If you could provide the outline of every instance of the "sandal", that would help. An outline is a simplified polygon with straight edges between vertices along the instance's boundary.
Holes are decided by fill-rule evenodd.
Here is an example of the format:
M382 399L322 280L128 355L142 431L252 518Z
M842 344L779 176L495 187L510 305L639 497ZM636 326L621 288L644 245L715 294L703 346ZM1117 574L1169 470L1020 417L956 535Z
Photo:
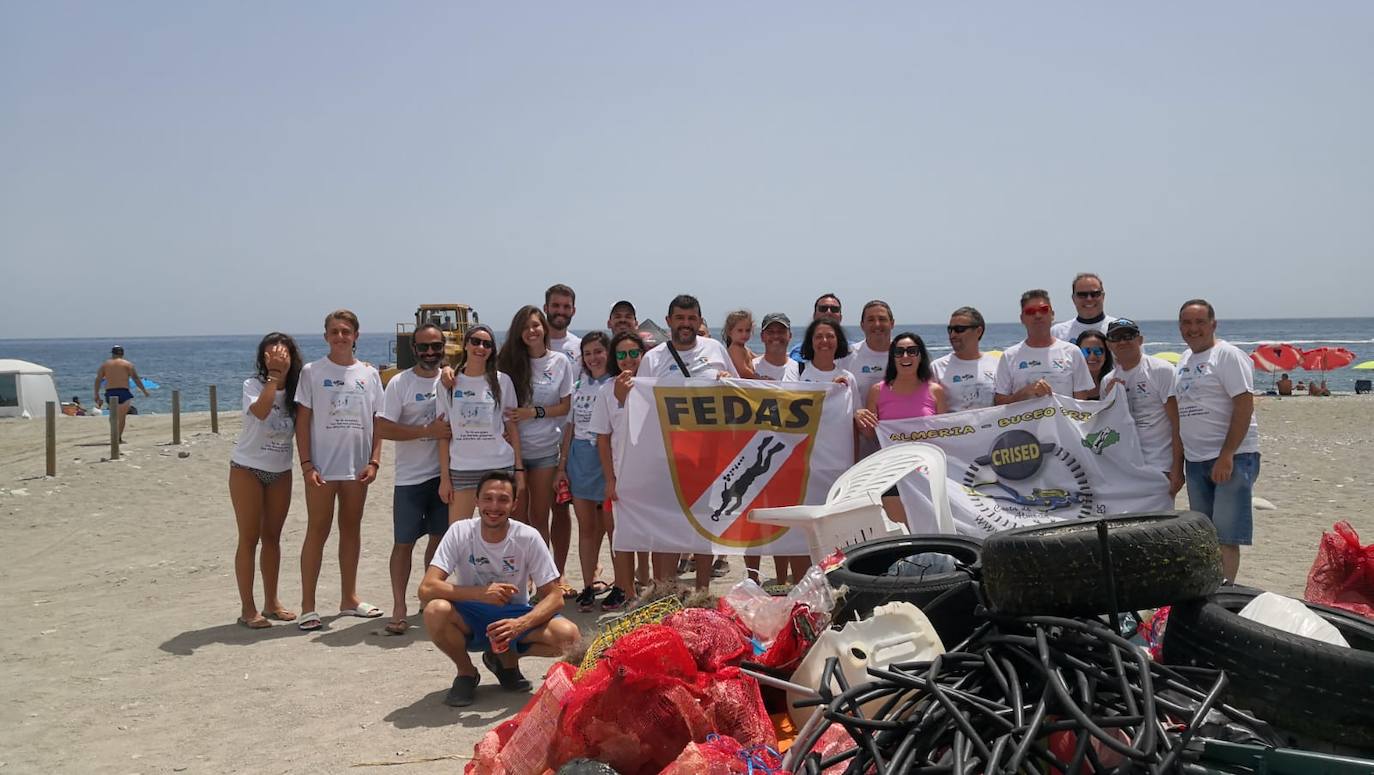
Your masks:
M306 631L311 631L320 629L323 625L320 617L317 612L312 611L304 614L301 616L297 625L299 630Z
M531 688L531 684L523 675L517 667L507 668L501 664L495 653L489 650L483 653L482 659L483 665L497 677L502 688L508 691L527 691Z
M264 610L262 613L267 619L284 622L294 621L297 617L295 613L283 608L273 610Z
M261 614L250 620L238 616L237 623L249 629L264 629L269 628L273 625Z
M385 634L395 636L404 635L410 627L407 619L401 618L390 622L383 627Z

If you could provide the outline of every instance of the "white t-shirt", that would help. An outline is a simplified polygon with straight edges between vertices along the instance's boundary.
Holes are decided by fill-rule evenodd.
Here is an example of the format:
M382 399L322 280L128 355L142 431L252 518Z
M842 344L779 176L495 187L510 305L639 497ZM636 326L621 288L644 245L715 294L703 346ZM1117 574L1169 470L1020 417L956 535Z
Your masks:
M601 385L601 394L599 400L595 403L589 423L589 430L594 434L611 436L612 456L612 463L618 470L625 445L625 409L616 398L614 394L614 379Z
M1104 314L1103 319L1095 323L1084 323L1075 318L1053 324L1051 328L1051 335L1058 339L1071 343L1075 342L1077 338L1083 331L1092 330L1105 334L1108 325L1117 318L1113 316Z
M528 604L528 586L531 579L536 589L559 578L552 554L535 528L510 519L505 539L494 545L481 538L481 518L459 519L451 524L438 546L430 564L449 574L454 585L468 587L479 586L484 588L493 583L506 583L515 586L518 591L510 600L511 604Z
M1212 348L1202 352L1185 351L1175 368L1176 376L1173 395L1177 398L1180 420L1180 434L1187 460L1198 463L1218 458L1228 431L1233 409L1233 397L1253 391L1253 364L1238 347L1218 339ZM1259 451L1257 420L1252 412L1247 433L1235 452L1250 453Z
M571 395L573 390L573 363L563 352L551 349L541 357L530 359L532 398L531 406L550 407ZM554 455L559 451L562 429L567 421L567 417L545 417L524 420L518 423L522 457L527 460Z
M383 404L379 416L399 425L412 426L429 425L437 416L436 395L443 389L437 374L433 377L421 377L411 368L393 376L385 387ZM395 485L400 486L420 484L439 476L440 470L436 439L425 438L395 442Z
M936 380L945 388L949 412L994 406L995 381L998 364L998 357L984 353L976 360L965 360L949 353L933 361L931 367Z
M325 481L355 481L369 464L373 435L374 415L381 407L383 395L379 374L373 366L360 361L346 367L337 365L326 357L304 365L300 376L295 398L297 403L312 410L310 459Z
M1101 396L1104 400L1112 396L1115 390L1125 390L1131 414L1134 420L1140 445L1146 464L1157 470L1168 472L1172 466L1172 428L1165 407L1174 387L1175 377L1173 365L1151 355L1145 355L1133 369L1124 370L1119 365L1103 377L1102 384L1106 392ZM1112 380L1120 380L1122 384L1117 386Z
M752 365L756 373L761 377L776 381L798 381L798 363L788 357L783 366L775 366L766 361L763 355L752 360Z
M868 348L866 340L862 340L851 349L850 355L836 362L853 375L857 382L856 396L867 396L871 387L881 381L884 375L888 359L888 349L876 350Z
M549 347L553 350L563 352L571 361L575 372L581 372L581 337L575 335L570 332L566 332L564 337L560 339L550 338Z
M514 385L504 372L498 372L498 383L501 394L499 403L494 396L485 376L471 377L460 372L455 375L455 385L452 393L440 387L437 398L437 412L448 418L451 430L450 452L448 465L451 470L464 471L482 471L514 467L514 450L504 437L505 423L503 417L504 410L516 404Z
M604 387L611 378L608 374L597 380L584 373L577 382L574 389L570 414L572 427L575 440L580 440L595 443L596 433L591 426L592 417L597 403L601 401Z
M294 420L287 411L285 391L278 389L268 416L265 420L260 420L248 410L257 400L265 386L257 376L244 380L242 396L244 418L242 427L230 459L237 464L269 472L283 472L291 469L294 432Z
M800 372L799 381L811 383L830 383L841 377L846 378L848 387L846 399L848 403L847 413L852 414L861 405L855 386L856 380L852 373L836 364L831 370L823 371L810 362L799 365Z
M677 354L687 366L691 377L714 379L723 371L737 377L725 345L716 340L698 336L692 349L684 351L678 349ZM672 346L671 342L663 342L651 349L642 358L638 374L646 377L657 378L672 375L682 376L676 361L666 349Z
M1023 341L1005 350L998 363L994 381L995 393L1009 396L1040 379L1045 379L1051 386L1054 393L1072 398L1075 391L1090 391L1095 387L1090 371L1079 347L1063 340L1058 340L1048 347L1030 347Z

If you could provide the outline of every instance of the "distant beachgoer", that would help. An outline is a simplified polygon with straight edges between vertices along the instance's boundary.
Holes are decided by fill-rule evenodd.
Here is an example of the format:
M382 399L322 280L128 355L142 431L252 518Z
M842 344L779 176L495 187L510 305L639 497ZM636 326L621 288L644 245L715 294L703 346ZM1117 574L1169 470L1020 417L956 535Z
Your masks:
M813 304L813 321L828 317L839 324L842 320L842 306L838 296L832 293L825 293L818 297ZM804 359L801 353L802 342L792 347L788 356L800 364Z
M133 363L124 358L124 348L118 344L111 348L111 357L102 363L98 370L94 384L94 403L97 408L102 407L101 384L105 383L104 398L105 402L115 397L119 400L118 435L122 443L127 417L133 407L133 395L129 387L131 379L146 398L149 394Z
M574 390L569 424L564 428L561 453L556 476L571 491L573 508L578 524L578 555L584 586L576 599L580 611L591 611L601 590L596 589L598 562L603 541L609 532L607 521L602 519L601 506L605 499L606 479L596 445L596 433L592 430L591 421L598 401L611 378L609 371L609 338L603 331L593 331L582 339L581 369Z
M612 337L618 334L626 332L634 332L639 326L636 310L633 304L626 300L620 300L613 305L608 316L607 327Z
M416 365L393 376L385 387L382 407L377 416L377 431L381 438L395 441L395 484L393 492L393 542L389 563L393 600L392 617L384 629L388 634L401 635L408 629L406 593L410 578L413 547L423 535L429 537L424 556L427 566L449 524L448 504L440 497L440 462L437 440L452 436L448 417L438 415L439 368L444 358L446 340L443 330L432 321L415 327L411 345Z
M1331 393L1325 380L1323 379L1317 389L1317 392L1313 394L1328 397L1332 394Z
M1068 341L1061 341L1051 333L1053 310L1048 291L1033 288L1021 295L1021 321L1027 332L1027 338L1003 351L995 377L995 405L1002 405L1057 394L1085 399L1095 384L1080 349Z
M508 691L529 691L530 683L517 667L520 656L562 657L581 637L576 625L558 614L565 604L559 590L559 573L542 536L530 526L510 520L517 494L515 479L505 471L491 471L478 484L478 519L459 519L449 527L419 587L425 625L434 644L453 662L458 672L443 702L457 708L472 704L481 676L467 653L481 651L483 665L496 676L501 687ZM539 603L531 607L527 591L531 582L536 587Z
M1177 398L1190 509L1207 514L1216 528L1221 549L1222 570L1226 579L1236 581L1240 562L1240 546L1252 544L1252 489L1260 471L1259 434L1254 414L1253 365L1247 355L1235 346L1216 337L1217 322L1213 306L1201 298L1183 303L1179 313L1179 331L1189 347L1175 367L1176 378L1173 395Z
M1092 330L1104 333L1108 324L1116 318L1104 313L1105 293L1103 283L1098 275L1084 272L1077 275L1071 285L1072 300L1076 308L1077 315L1074 319L1055 323L1050 332L1055 338L1073 343L1083 331Z
M303 630L317 630L323 625L316 609L316 589L325 546L333 527L336 501L338 508L340 580L340 615L374 618L383 615L382 609L362 601L357 594L357 569L361 548L361 526L368 485L376 479L380 466L381 436L375 432L375 415L383 403L383 390L377 370L353 356L360 328L356 314L342 308L326 315L324 337L329 346L329 354L303 366L295 397L297 403L296 442L305 481L308 523L301 553L302 615L297 627Z
M280 537L291 504L293 436L297 406L290 398L297 389L304 361L293 338L275 331L262 338L255 353L256 374L244 381L242 393L243 425L230 458L229 489L238 531L235 572L242 610L237 622L253 630L270 627L269 619L292 622L297 615L285 608L279 597ZM259 546L264 595L263 609L257 608L254 595L254 556Z
M73 395L70 402L63 405L62 410L64 415L69 416L87 416L86 409L81 404L78 396Z
M1293 383L1288 374L1284 373L1276 384L1277 393L1281 396L1289 396L1293 395L1294 387Z
M597 449L605 481L605 500L603 504L603 515L607 533L613 540L615 511L618 507L616 463L622 459L626 436L624 403L616 394L616 388L622 386L626 391L638 369L646 347L644 341L636 331L625 331L613 335L610 347L615 356L608 364L612 379L603 385L600 397L594 406L588 427L596 436ZM616 611L625 605L628 593L636 581L648 584L652 562L647 553L639 553L638 559L633 552L612 551L614 577L612 589L601 602L602 611ZM670 578L674 557L669 561L664 561L663 578ZM636 558L639 563L639 573L635 571Z
M452 383L439 392L436 411L447 418L451 429L450 438L440 437L437 441L437 455L440 465L439 497L449 504L449 523L471 518L476 507L477 485L484 473L493 470L503 470L513 474L518 488L522 486L527 475L520 463L520 438L516 421L506 417L505 410L516 405L516 391L510 377L497 369L494 331L484 324L477 324L467 332Z
M1137 322L1127 318L1118 318L1108 325L1107 344L1113 356L1115 367L1101 380L1102 398L1110 398L1117 385L1124 391L1137 431L1137 436L1146 465L1165 474L1168 480L1170 498L1174 497L1185 484L1183 446L1177 443L1179 424L1177 399L1171 396L1175 380L1174 367L1166 361L1143 353L1142 346L1144 341Z
M1307 384L1303 380L1299 380L1294 387L1294 392L1301 392L1307 390L1308 388Z
M753 360L752 366L758 378L779 381L798 381L798 362L790 358L788 351L792 335L790 320L786 314L775 312L763 316L760 337L764 345L764 353Z
M753 332L753 318L750 310L740 309L728 313L722 330L724 343L730 356L735 371L742 379L757 379L758 375L753 368L753 362L756 356L747 346Z
M981 352L980 344L986 328L983 316L976 308L965 306L957 309L951 314L946 333L953 352L936 359L931 365L935 378L945 390L950 411L960 411L993 406L998 357Z
M1113 369L1112 351L1107 347L1107 341L1105 335L1094 329L1081 332L1074 341L1079 348L1087 364L1094 383L1092 390L1088 391L1086 398L1095 400L1100 398L1102 377Z

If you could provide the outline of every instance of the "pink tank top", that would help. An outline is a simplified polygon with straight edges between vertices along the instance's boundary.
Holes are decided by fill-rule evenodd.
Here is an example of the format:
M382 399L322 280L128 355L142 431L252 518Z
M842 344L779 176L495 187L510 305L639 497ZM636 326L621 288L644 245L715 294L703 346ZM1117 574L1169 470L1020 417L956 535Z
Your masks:
M884 420L891 420L930 416L937 413L937 406L930 389L930 381L923 382L917 390L905 395L894 392L886 382L880 381L877 402L877 415Z

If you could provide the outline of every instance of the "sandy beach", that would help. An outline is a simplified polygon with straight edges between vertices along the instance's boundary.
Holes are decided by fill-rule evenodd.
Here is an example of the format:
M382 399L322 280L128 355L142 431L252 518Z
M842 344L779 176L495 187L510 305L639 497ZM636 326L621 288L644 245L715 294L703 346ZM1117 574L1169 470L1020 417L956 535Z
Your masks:
M458 772L484 730L521 708L526 696L502 693L486 675L475 705L458 710L441 704L453 668L417 626L398 638L382 634L383 619L337 618L338 576L334 538L328 548L319 590L325 629L303 634L292 624L254 632L234 624L239 608L232 571L235 530L227 492L227 460L240 422L232 412L221 417L221 434L210 434L208 413L183 417L183 446L171 447L170 416L131 417L122 460L108 462L108 422L103 418L59 418L58 477L44 478L43 421L0 421L0 516L6 538L0 550L0 596L11 619L0 649L0 772L81 771L114 773L372 771L415 773ZM1277 508L1256 512L1256 544L1243 554L1241 582L1299 596L1321 532L1338 519L1351 520L1366 542L1374 541L1372 397L1339 396L1331 398L1257 399L1264 462L1256 493ZM364 599L386 608L390 600L386 563L391 544L391 444L386 444L382 477L370 491L359 585ZM300 479L283 539L282 597L294 609L299 603L298 555L306 519ZM744 575L737 558L731 575L714 585L721 592ZM565 611L587 633L598 616ZM522 662L531 679L542 675L548 660ZM417 551L411 597L422 561Z

